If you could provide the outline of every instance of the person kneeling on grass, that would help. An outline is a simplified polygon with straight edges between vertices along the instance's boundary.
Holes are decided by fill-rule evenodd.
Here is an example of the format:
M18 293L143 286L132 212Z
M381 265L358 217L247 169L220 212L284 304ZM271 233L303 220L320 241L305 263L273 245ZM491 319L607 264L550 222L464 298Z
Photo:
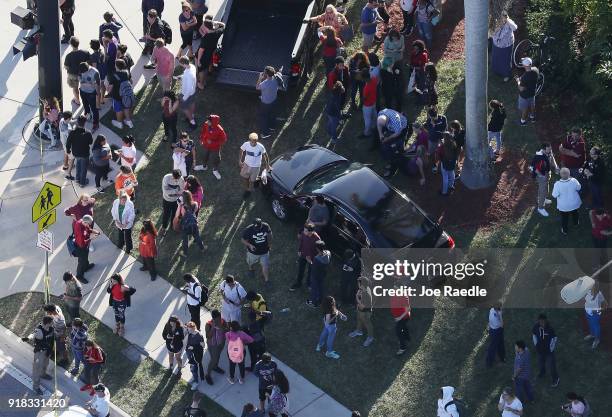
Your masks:
M320 335L316 350L318 353L325 345L327 349L325 356L334 359L339 359L340 355L333 350L333 346L337 330L337 321L339 317L342 321L347 321L347 316L338 310L336 306L336 302L334 298L330 296L326 296L323 301L322 306L324 314L323 322L324 326L323 330Z

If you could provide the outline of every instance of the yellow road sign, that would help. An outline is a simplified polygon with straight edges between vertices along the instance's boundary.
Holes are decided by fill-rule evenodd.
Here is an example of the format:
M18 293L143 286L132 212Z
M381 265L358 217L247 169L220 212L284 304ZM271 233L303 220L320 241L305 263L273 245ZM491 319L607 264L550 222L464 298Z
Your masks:
M38 230L39 234L42 230L48 229L47 228L56 222L56 217L57 213L55 209L43 215L38 221Z
M61 202L61 187L55 184L49 182L45 182L32 207L32 222L34 223L50 211L57 207Z

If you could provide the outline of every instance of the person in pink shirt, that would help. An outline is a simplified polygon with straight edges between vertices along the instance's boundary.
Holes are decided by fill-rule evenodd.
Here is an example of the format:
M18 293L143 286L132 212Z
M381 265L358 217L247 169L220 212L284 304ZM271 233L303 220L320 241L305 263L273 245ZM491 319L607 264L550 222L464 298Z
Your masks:
M238 364L240 375L238 379L239 384L243 384L245 375L245 354L244 345L252 343L254 339L243 331L241 329L239 322L233 321L229 324L230 330L225 335L227 343L227 351L230 365L228 381L231 385L235 383L234 378L236 366Z
M160 38L155 41L155 46L152 55L152 61L155 65L157 77L164 91L170 91L172 86L172 77L174 73L175 65L175 55L167 48L164 40Z

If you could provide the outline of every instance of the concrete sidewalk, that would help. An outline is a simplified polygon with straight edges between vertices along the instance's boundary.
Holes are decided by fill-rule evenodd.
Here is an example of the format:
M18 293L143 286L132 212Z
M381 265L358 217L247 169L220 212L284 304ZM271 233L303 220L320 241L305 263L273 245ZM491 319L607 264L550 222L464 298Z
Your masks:
M61 277L64 271L76 269L76 259L69 256L64 246L71 227L71 219L63 215L63 209L75 203L79 194L83 192L94 193L93 178L90 173L90 185L84 189L65 179L61 167L62 152L44 152L41 158L38 142L30 140L32 124L27 121L37 116L36 58L23 63L10 55L10 47L19 34L17 28L9 25L2 44L9 53L0 64L0 112L3 116L0 126L0 236L0 298L19 292L43 290L44 253L36 247L36 225L31 223L30 208L43 183L41 177L62 187L62 203L58 210L57 222L51 229L55 236L54 250L50 257L51 290L55 295L64 292ZM126 339L145 350L151 358L167 366L167 356L161 334L163 326L170 315L177 315L183 320L188 319L184 295L164 279L151 282L147 273L139 271L140 263L117 248L104 235L94 242L95 250L90 256L90 261L96 263L95 268L87 273L90 283L84 286L85 296L81 307L110 327L114 327L113 313L108 304L106 284L111 273L120 272L137 291L127 312ZM347 409L280 361L279 366L288 376L291 386L289 398L291 415L299 417L351 415ZM244 385L231 385L223 378L216 376L214 385L201 384L199 389L236 416L240 414L245 402L257 403L257 379L248 373ZM110 9L109 3L78 0L75 18L76 32L86 46L87 40L97 37L97 27L105 10ZM117 2L114 6L116 16L127 25L121 32L121 40L128 44L131 54L137 59L140 52L136 38L140 36L142 21L139 2ZM180 2L166 2L164 17L173 27L174 33L178 36L178 16L180 12ZM142 69L145 59L139 59L133 75L137 81L136 90L142 88L148 80ZM110 143L119 143L120 138L102 125L99 133L106 135ZM220 10L221 2L217 0L208 4L213 15ZM8 16L11 6L0 1L0 15ZM64 103L70 103L71 92L66 85L64 91ZM222 355L222 367L228 369L226 355ZM185 367L182 378L189 379L189 371ZM209 316L202 311L202 322L209 320ZM141 165L147 160L139 156ZM127 27L132 28L132 37Z

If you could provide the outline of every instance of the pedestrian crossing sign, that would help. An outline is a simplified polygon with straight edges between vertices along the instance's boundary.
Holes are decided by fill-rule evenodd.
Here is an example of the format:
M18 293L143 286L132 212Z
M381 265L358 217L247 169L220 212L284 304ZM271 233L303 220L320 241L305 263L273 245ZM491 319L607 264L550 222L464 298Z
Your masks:
M61 187L55 184L49 182L45 182L32 207L32 223L36 222L49 212L58 206L61 202Z

